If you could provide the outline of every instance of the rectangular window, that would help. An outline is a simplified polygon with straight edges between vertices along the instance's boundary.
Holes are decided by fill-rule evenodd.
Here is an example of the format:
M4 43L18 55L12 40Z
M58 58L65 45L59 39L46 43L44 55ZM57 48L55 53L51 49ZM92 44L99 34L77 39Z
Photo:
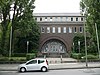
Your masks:
M78 21L78 17L77 16L76 21Z
M69 33L72 33L72 27L69 27Z
M40 18L40 21L42 21L42 18Z
M71 16L71 21L73 21L73 18Z
M83 21L83 17L81 17L81 21Z
M45 21L47 21L47 17L45 17Z
M50 33L50 27L47 27L47 33Z
M45 33L45 28L43 27L41 27L41 33Z
M55 33L55 27L52 28L52 33Z
M66 22L68 19L68 17L66 17Z
M58 33L61 33L61 27L58 27Z
M76 34L77 32L77 28L75 26L74 31Z
M81 33L83 32L83 28L81 26L79 29L80 34Z
M65 26L63 29L63 33L66 33L67 31Z
M34 19L37 21L37 18Z
M52 21L52 17L50 17L50 21Z

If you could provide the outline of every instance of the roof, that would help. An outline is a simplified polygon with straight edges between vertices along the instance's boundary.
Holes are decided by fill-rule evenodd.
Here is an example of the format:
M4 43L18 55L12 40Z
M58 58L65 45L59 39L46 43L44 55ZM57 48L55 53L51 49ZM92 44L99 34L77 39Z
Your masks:
M56 17L61 16L83 16L79 13L35 13L32 15L37 16L45 16L43 17L50 16L58 16Z

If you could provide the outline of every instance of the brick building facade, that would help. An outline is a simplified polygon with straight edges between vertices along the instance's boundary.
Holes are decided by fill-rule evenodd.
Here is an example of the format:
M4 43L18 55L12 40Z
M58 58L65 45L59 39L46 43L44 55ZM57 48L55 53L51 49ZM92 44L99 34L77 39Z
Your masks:
M35 19L39 25L40 26L40 30L41 34L40 39L39 50L40 50L39 52L40 54L45 55L49 57L57 57L61 55L64 57L66 56L67 57L71 56L70 55L71 50L73 45L73 39L74 35L78 33L79 34L83 34L83 29L84 31L83 25L84 17L79 13L34 13Z

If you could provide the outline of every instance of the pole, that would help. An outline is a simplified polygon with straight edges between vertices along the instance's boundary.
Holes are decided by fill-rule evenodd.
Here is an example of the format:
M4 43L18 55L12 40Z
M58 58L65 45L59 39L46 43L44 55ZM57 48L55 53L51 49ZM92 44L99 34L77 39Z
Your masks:
M78 41L79 49L79 54L80 52L80 41Z
M86 39L86 33L85 22L85 13L84 16L84 33L85 45L85 49L86 61L86 67L88 67L87 55L87 50Z
M11 57L11 53L12 41L12 27L11 25L10 37L10 45L9 56L9 60Z
M28 54L28 49L29 41L27 41L27 52Z
M97 24L95 23L96 34L97 40L98 50L99 60L100 58L100 53L99 44L99 40L97 28Z

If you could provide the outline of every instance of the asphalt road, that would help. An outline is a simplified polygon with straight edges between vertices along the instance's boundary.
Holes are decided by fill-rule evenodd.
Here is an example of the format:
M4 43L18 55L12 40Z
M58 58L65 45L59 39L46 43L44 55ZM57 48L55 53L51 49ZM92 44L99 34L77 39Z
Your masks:
M0 75L100 75L100 68L94 68L90 69L72 69L58 70L50 70L47 72L31 72L19 73L16 71L0 71Z

